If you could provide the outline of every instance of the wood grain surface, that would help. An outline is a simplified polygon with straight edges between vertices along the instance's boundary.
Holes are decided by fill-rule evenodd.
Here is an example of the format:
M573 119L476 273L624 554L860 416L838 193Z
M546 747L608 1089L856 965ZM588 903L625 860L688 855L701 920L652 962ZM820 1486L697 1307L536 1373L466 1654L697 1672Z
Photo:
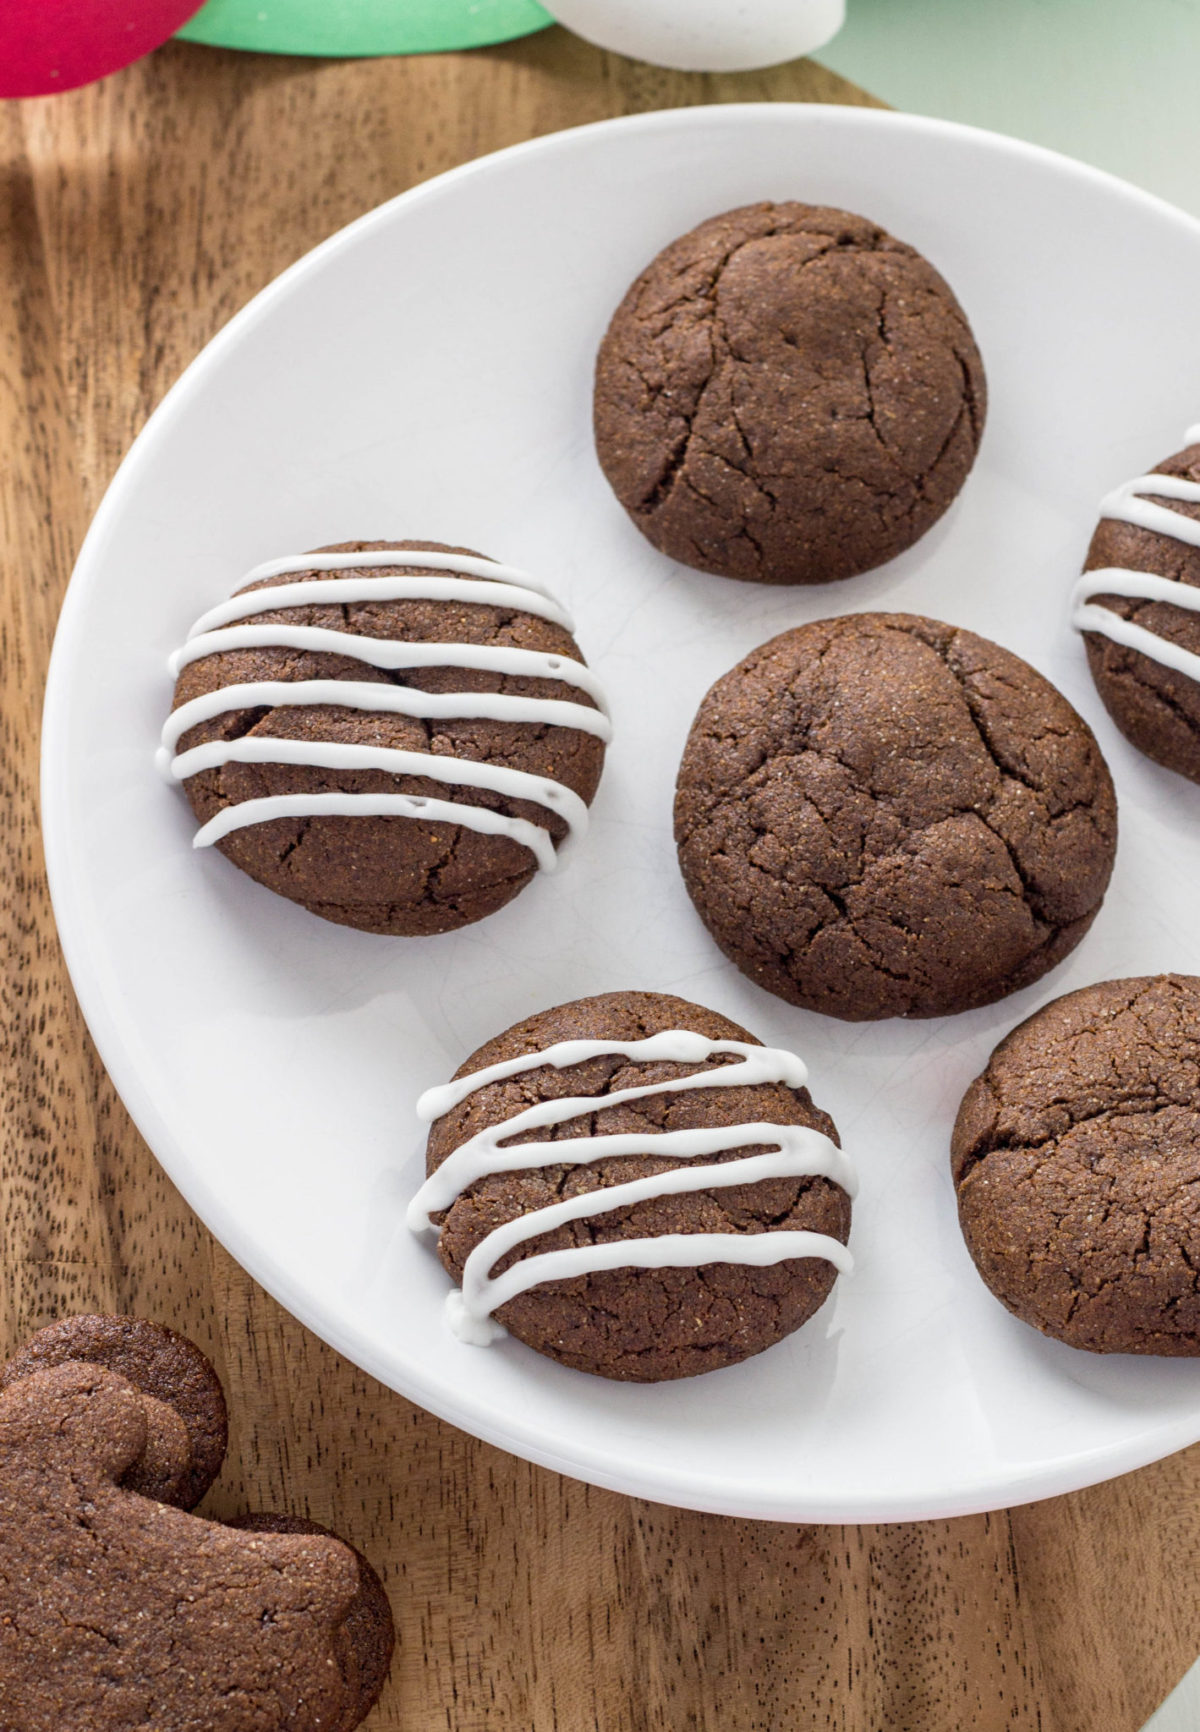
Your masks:
M741 78L670 75L603 54L555 29L498 51L350 64L241 56L176 44L91 90L0 108L0 645L3 661L0 1011L4 1252L0 1349L54 1317L84 1307L140 1312L186 1331L211 1353L226 1383L234 1425L229 1461L206 1507L218 1516L248 1506L302 1511L342 1531L371 1556L390 1588L401 1644L372 1732L683 1732L808 1732L1134 1732L1200 1651L1200 1448L1096 1490L1003 1514L917 1525L848 1529L787 1527L674 1512L566 1481L467 1438L375 1384L294 1323L218 1247L166 1180L124 1113L89 1043L58 950L39 851L36 790L39 708L56 615L77 546L119 458L175 375L248 297L316 242L376 203L454 164L523 138L618 113L716 100L871 100L808 62Z

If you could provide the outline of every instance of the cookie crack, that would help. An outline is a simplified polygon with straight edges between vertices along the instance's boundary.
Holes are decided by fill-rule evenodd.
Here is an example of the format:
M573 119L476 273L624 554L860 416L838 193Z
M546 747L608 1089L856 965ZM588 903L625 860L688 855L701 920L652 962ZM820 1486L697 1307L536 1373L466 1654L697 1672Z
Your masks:
M666 316L652 336L657 340L666 334L679 310L703 309L698 322L709 327L712 361L707 376L697 385L691 407L675 410L683 424L675 437L654 485L633 509L637 516L653 517L671 497L687 469L697 422L714 384L720 378L723 363L745 364L737 357L719 310L718 297L722 278L737 256L748 247L793 231L774 220L766 231L737 240L723 251L706 279L689 287L663 311ZM839 240L838 236L828 236L816 252L795 267L798 273L827 258L834 250L878 252L878 245L864 246L856 239ZM622 356L637 374L653 401L663 395L629 356Z
M1128 1099L1122 1101L1119 1109L1110 1104L1089 1112L1071 1113L1066 1100L1049 1103L1063 1106L1068 1111L1069 1123L1065 1128L1048 1132L1042 1137L1023 1135L998 1135L985 1147L973 1149L961 1164L956 1181L956 1191L961 1188L969 1174L994 1154L1027 1152L1044 1154L1043 1165L1055 1156L1064 1137L1082 1127L1107 1121L1123 1121L1154 1116L1181 1107L1179 1102L1160 1096L1135 1105Z

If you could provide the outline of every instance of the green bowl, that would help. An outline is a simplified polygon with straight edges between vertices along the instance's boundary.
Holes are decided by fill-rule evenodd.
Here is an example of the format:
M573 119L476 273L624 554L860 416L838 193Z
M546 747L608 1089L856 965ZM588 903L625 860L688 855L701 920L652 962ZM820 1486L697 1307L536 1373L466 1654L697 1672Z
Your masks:
M448 51L489 45L527 35L553 22L536 0L211 0L178 33L181 38L210 45L262 52L348 57Z

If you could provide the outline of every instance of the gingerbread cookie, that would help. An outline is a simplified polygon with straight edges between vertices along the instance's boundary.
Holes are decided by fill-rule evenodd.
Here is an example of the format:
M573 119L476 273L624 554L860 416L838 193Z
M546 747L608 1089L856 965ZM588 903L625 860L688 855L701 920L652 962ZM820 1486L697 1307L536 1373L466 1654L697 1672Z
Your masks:
M85 1317L65 1320L36 1336L4 1370L0 1383L0 1579L5 1585L5 1615L0 1620L0 1725L14 1732L143 1732L352 1732L374 1705L388 1670L393 1638L385 1594L368 1563L336 1537L290 1518L248 1517L240 1529L190 1516L184 1510L218 1465L224 1441L224 1405L214 1371L197 1348L169 1330L127 1318Z
M761 203L715 216L667 246L636 280L616 312L598 353L593 420L599 461L620 502L654 547L689 566L735 578L785 584L826 582L872 569L908 548L936 522L957 495L974 461L984 422L987 395L982 363L965 315L945 281L920 254L867 219L839 210L793 203Z
M964 1097L953 1133L952 1158L960 1221L969 1251L989 1288L1012 1313L1046 1334L1088 1351L1200 1356L1200 979L1180 974L1101 982L1055 1000L1007 1035Z
M121 1484L146 1496L190 1510L201 1500L221 1470L228 1439L226 1408L221 1384L211 1363L190 1340L161 1325L124 1316L81 1315L65 1318L42 1329L0 1369L0 1391L34 1372L71 1361L101 1365L118 1374L153 1401L146 1407L149 1429L147 1448L124 1476Z
M702 703L686 745L677 785L675 828L682 873L697 911L723 952L751 979L787 1001L848 1020L936 1016L987 1004L1038 979L1072 950L1095 918L1112 870L1117 813L1111 778L1089 728L1054 687L1014 654L963 629L908 614L859 614L812 623L769 640L714 685Z
M565 611L525 575L469 552L421 542L355 542L270 562L253 570L237 596L204 614L170 664L178 682L158 761L165 774L183 783L200 825L195 846L213 846L260 883L331 921L389 935L435 934L461 927L501 908L541 870L554 871L563 842L583 835L611 731L598 682L584 664Z
M1151 759L1200 783L1200 429L1199 425L1186 433L1184 449L1160 463L1153 472L1121 485L1101 502L1101 521L1090 543L1084 571L1073 594L1072 620L1084 634L1089 663L1100 697L1122 733Z
M620 1380L653 1381L683 1377L735 1363L763 1350L807 1321L827 1298L839 1270L846 1269L852 1175L831 1120L810 1100L803 1063L792 1054L764 1047L737 1025L702 1007L663 994L628 991L577 1001L530 1017L489 1042L463 1064L452 1083L427 1091L417 1110L431 1125L427 1156L428 1178L409 1210L414 1230L437 1227L440 1260L461 1287L447 1307L452 1326L463 1338L481 1345L506 1332L567 1366Z

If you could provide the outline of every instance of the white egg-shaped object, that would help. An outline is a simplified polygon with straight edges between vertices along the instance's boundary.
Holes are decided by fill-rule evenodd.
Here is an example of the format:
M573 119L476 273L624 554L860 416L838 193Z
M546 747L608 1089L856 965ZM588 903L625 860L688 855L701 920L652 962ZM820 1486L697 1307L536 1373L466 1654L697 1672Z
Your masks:
M547 0L548 8L559 21L595 45L661 66L688 71L742 71L773 65L807 54L829 41L842 26L845 16L845 0Z

